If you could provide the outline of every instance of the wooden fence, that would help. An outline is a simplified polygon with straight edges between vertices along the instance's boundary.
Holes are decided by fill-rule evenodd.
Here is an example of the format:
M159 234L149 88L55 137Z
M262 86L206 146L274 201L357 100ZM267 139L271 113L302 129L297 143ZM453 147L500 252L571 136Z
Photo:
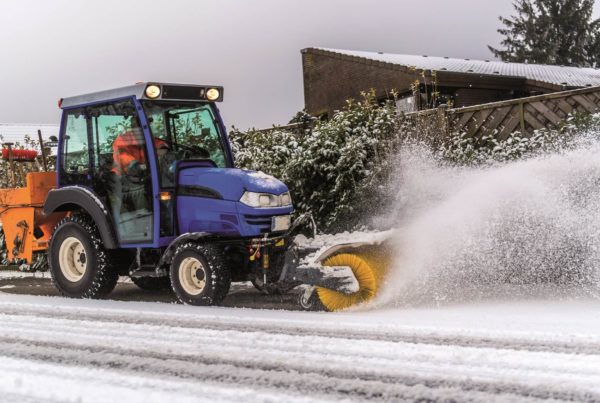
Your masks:
M450 133L465 133L469 137L474 137L478 138L486 134L493 134L500 139L504 139L514 132L530 135L536 130L543 129L556 129L565 123L568 116L577 113L595 113L600 112L600 86L553 93L530 97L460 108L450 109L444 105L436 109L426 110L408 114L408 118L416 118L417 125L435 137L448 137Z

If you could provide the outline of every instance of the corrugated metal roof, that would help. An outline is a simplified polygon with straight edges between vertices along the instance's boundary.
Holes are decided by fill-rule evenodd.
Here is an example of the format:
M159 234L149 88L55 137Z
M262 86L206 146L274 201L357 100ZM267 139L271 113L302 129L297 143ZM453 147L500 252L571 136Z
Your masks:
M476 60L429 56L424 56L344 50L338 49L316 48L322 51L357 57L425 70L446 71L460 73L469 73L481 75L494 75L524 78L528 80L549 83L560 86L575 87L600 86L600 69L584 68L549 65L518 63L512 63L488 60Z
M26 134L33 140L38 141L37 129L41 130L44 141L48 140L50 136L58 136L59 132L59 125L43 124L4 124L0 123L0 137L1 135L0 143L5 143L9 142L16 143L23 145Z

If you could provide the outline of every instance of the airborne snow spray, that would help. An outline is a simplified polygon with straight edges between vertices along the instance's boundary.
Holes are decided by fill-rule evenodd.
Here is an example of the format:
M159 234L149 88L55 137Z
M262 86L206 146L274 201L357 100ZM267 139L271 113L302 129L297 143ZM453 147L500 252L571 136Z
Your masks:
M519 161L476 168L453 167L443 163L421 148L405 148L399 156L397 179L398 195L393 212L399 230L395 240L397 254L381 294L374 303L379 306L425 304L437 304L474 299L534 296L544 293L572 295L573 290L578 294L600 296L600 141L589 140L568 151L544 155Z

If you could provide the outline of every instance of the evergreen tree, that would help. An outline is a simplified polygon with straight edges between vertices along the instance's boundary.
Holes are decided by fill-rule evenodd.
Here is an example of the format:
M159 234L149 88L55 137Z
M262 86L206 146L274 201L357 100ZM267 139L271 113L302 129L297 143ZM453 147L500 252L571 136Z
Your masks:
M498 49L488 46L495 56L504 61L563 65L585 67L595 67L600 65L600 19L592 20L592 15L594 0L515 0L513 5L517 14L509 18L499 17L504 26L497 31L505 37L502 41L503 49Z

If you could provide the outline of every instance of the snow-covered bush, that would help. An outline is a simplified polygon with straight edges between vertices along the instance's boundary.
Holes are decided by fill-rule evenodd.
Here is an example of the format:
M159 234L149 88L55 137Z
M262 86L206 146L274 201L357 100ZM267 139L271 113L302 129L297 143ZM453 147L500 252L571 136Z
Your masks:
M397 130L399 121L393 101L379 106L373 93L364 93L361 101L349 100L344 108L337 112L330 121L317 122L313 129L299 134L275 129L267 132L251 131L244 133L237 131L231 132L237 164L246 168L260 170L280 178L290 187L297 212L311 212L321 229L330 231L348 229L363 225L368 212L385 202L381 189L392 169L390 155L395 153L398 143Z

